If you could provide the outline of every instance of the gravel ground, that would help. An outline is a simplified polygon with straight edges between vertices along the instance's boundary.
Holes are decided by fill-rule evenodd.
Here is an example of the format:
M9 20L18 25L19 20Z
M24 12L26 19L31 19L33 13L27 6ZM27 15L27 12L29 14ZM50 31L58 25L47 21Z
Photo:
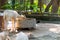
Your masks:
M60 23L59 25L60 21L59 23L55 22L56 23L48 22L43 22L36 24L36 29L34 30L20 30L26 33L30 32L32 35L30 36L30 40L60 40Z
M34 38L29 39L32 40L60 40L60 24L52 23L48 23L44 22L46 23L38 23L36 26L36 30L32 31L31 32Z

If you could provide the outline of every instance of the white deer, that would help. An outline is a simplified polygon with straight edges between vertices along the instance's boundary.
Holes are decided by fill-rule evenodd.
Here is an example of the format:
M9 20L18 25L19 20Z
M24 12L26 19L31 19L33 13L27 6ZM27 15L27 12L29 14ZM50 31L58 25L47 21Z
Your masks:
M4 25L5 29L8 28L12 30L10 31L15 30L16 30L14 22L16 21L14 21L16 17L20 16L16 11L12 10L6 10L5 9L3 18L4 20ZM11 22L11 20L12 20L12 21Z

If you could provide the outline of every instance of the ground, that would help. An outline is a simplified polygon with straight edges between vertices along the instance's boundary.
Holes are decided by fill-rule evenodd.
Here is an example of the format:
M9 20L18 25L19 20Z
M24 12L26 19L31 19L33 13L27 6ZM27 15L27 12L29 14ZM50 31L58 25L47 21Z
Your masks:
M32 30L33 35L37 38L35 39L34 40L59 40L60 36L59 38L60 29L60 25L59 24L47 23L40 23L38 24L37 25L37 29L33 31ZM57 38L58 38L59 39L57 39Z
M60 40L60 24L58 23L50 23L46 22L48 23L44 22L45 23L42 22L37 24L36 25L36 29L31 31L25 31L23 32L28 32L32 33L33 36L34 37L29 40Z
M60 22L58 21L52 22L54 21L50 22L45 21L43 22L37 23L36 25L36 29L32 30L19 30L22 31L25 33L31 33L33 35L30 36L30 40L60 40Z

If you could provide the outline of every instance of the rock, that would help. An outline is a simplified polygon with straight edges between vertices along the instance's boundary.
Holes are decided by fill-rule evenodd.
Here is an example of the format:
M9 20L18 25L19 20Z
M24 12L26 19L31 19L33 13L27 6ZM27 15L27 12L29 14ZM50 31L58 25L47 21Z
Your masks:
M16 40L29 40L27 35L25 33L21 32L17 34L16 35Z
M6 31L4 31L0 33L0 40L7 40L5 39L10 40L10 37L7 35L10 34Z

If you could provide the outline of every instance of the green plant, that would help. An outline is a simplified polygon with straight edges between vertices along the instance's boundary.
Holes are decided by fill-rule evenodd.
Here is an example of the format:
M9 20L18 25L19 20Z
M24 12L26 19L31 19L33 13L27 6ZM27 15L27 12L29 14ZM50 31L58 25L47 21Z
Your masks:
M3 6L0 8L7 9L12 9L12 6L8 3Z
M58 14L60 14L60 5L58 9Z
M33 12L37 12L38 8L38 6L34 4L30 6L34 7L33 8Z

